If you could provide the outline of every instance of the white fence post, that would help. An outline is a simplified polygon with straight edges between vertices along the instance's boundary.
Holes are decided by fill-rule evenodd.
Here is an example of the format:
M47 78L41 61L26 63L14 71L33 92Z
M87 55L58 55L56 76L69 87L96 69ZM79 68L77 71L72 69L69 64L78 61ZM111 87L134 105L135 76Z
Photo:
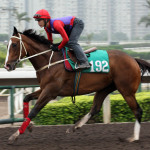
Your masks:
M24 94L28 94L33 92L33 88L17 88L15 89L14 98L14 115L16 115L20 113L21 111L22 113L23 108L23 104ZM7 99L8 101L8 113L10 116L10 105L11 107L10 102L10 94ZM40 88L35 88L38 89Z
M111 109L110 100L109 96L107 96L104 101L103 104L103 122L107 124L111 122Z

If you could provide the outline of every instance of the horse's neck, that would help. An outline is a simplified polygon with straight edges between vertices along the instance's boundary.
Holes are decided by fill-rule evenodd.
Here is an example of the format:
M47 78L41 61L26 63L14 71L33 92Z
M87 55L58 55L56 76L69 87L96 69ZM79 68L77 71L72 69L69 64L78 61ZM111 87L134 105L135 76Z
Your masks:
M51 54L51 52L47 52L47 53L31 58L30 61L35 69L36 70L38 70L46 65L48 65ZM30 56L36 54L40 53L49 49L50 48L43 46L45 45L41 46L35 46L31 45L29 48L29 51L28 52ZM54 62L59 60L62 59L62 58L61 54L57 53L58 54L54 53L53 58L52 56L51 62Z
M43 68L43 66L48 64L48 61L50 56L50 52L37 56L33 57L34 58L29 59L35 69L36 70L40 69L42 66ZM44 47L34 46L33 45L29 47L29 51L28 52L29 56L31 56L42 52L42 50L43 48L43 52L45 50L47 50L49 49Z

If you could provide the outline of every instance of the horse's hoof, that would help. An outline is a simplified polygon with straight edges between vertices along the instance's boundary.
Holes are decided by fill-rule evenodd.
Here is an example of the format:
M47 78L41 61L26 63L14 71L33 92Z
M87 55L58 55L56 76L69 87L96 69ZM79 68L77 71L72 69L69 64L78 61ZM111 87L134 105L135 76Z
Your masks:
M131 143L132 142L138 142L140 140L133 138L135 137L129 137L131 138L127 138L127 141Z
M27 128L29 132L32 132L33 130L33 124L31 122Z
M70 130L70 129L69 127L66 131L67 134L71 133Z
M73 127L69 128L66 130L66 133L71 133L75 132L75 128Z
M20 134L18 129L17 132L16 132L12 135L10 136L8 140L8 144L13 144L17 139Z
M75 126L72 127L67 129L66 132L67 133L72 133L76 131L76 129L79 129L79 127Z

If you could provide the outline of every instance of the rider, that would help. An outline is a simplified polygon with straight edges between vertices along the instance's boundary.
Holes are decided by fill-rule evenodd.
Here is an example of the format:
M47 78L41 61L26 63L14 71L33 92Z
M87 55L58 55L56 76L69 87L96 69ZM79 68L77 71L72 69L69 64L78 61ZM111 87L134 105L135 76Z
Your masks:
M56 44L53 44L51 48L52 48L53 51L57 51L61 49L65 46L66 46L73 50L77 59L80 63L81 64L76 65L76 70L90 68L90 65L86 56L79 44L77 43L81 33L84 27L84 25L83 21L73 16L64 17L60 18L51 19L50 15L47 10L43 9L37 11L35 15L32 17L37 21L39 26L44 28L47 34L48 40L50 40L51 43L53 43L52 34L52 33L56 34L60 34L62 37L62 42L58 45L60 46L56 46Z

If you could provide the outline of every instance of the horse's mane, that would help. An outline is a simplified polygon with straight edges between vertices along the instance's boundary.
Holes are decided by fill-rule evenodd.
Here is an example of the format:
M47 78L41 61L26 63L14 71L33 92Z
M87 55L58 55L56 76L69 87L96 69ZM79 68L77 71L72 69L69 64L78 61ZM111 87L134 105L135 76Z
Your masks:
M50 41L45 38L44 36L40 35L37 34L35 30L31 29L28 29L24 31L23 32L22 34L34 40L43 44L50 45Z

